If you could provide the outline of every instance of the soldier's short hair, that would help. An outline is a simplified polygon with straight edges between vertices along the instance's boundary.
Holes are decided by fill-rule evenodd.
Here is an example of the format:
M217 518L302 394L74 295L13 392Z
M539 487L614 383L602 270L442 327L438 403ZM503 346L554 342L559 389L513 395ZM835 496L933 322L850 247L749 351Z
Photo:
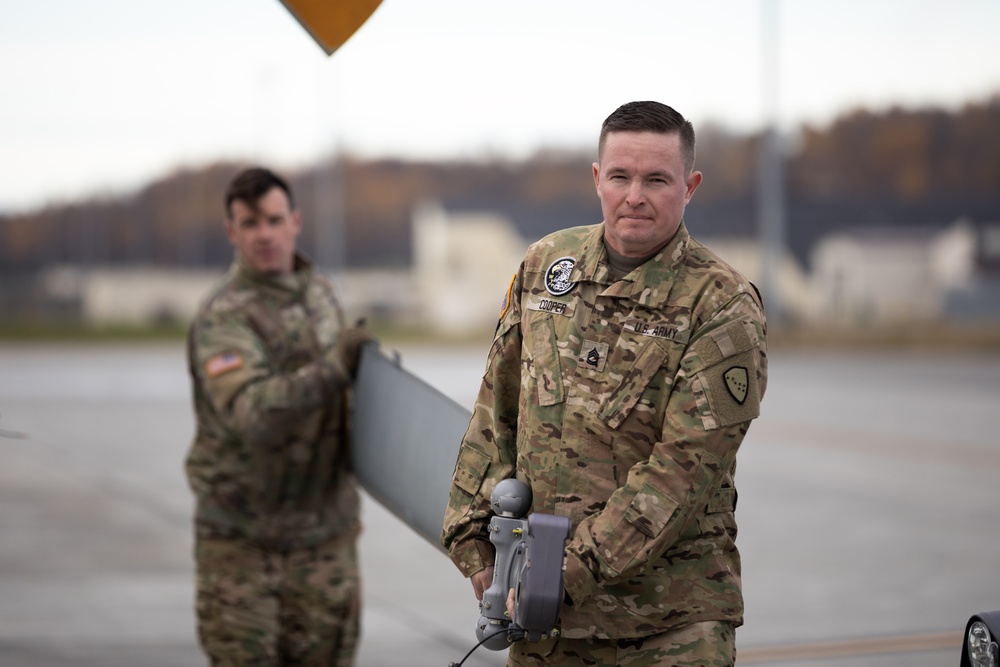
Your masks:
M676 132L680 135L685 168L688 174L693 171L695 160L695 136L693 125L674 109L664 104L654 101L635 101L621 105L605 119L601 129L598 150L598 159L602 155L607 135L612 132L641 132L648 131L667 134Z
M252 167L240 171L230 182L225 193L225 212L227 217L231 217L231 206L233 202L238 200L255 209L258 200L276 186L285 192L291 209L295 209L294 197L287 181L269 169L262 167Z

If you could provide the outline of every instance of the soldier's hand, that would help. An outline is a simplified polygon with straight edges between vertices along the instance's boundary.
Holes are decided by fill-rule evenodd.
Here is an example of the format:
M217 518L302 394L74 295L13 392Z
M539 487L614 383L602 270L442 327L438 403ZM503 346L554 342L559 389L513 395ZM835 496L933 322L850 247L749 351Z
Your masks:
M484 593L492 583L494 572L494 566L491 565L473 574L470 578L477 600L482 600Z
M334 345L334 351L352 380L356 378L361 347L366 343L375 339L365 325L364 320L358 320L355 326L343 329L339 334Z

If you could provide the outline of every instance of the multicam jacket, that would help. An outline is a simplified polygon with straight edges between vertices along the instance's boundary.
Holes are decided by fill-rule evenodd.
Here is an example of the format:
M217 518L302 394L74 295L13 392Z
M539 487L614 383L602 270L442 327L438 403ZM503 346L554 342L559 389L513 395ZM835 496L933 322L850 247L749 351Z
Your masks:
M312 545L358 526L359 496L346 462L345 421L346 373L328 352L343 326L343 316L331 282L316 274L306 259L297 255L294 274L277 278L256 273L237 259L225 280L203 304L189 330L188 359L192 380L197 429L186 463L187 478L197 500L195 522L199 537L242 537L268 548L289 549Z
M508 289L475 408L458 456L441 541L466 577L493 563L494 551L488 540L489 496L496 482L514 475L531 486L534 511L570 517L573 526L565 562L566 602L560 612L562 636L616 638L647 636L706 619L742 623L741 565L736 545L734 459L766 387L765 326L762 305L753 285L689 235L684 224L663 251L616 282L608 266L603 224L559 231L532 245Z

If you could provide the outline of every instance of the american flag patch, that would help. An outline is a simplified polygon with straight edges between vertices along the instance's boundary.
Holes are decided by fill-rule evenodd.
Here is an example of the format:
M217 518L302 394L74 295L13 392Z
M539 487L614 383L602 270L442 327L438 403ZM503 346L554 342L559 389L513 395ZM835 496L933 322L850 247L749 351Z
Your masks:
M513 286L516 279L516 273L511 279L501 304L499 319L501 319L505 316L509 309L511 304Z
M241 368L243 364L243 359L239 354L232 352L228 352L216 356L208 360L205 364L205 370L209 378L214 378L227 372Z

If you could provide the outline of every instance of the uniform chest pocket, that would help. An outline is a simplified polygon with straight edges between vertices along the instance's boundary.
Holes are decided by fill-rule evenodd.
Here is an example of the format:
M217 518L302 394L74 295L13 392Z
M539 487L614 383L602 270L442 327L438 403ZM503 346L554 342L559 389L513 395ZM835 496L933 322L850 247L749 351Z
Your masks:
M615 429L619 427L636 405L648 385L667 360L668 351L665 345L657 340L649 340L638 354L634 364L625 373L620 384L613 390L599 416L610 428Z
M564 394L561 364L554 323L551 315L544 315L539 317L533 317L529 324L529 333L533 365L532 374L535 379L537 390L538 406L551 406L561 403L564 399Z

